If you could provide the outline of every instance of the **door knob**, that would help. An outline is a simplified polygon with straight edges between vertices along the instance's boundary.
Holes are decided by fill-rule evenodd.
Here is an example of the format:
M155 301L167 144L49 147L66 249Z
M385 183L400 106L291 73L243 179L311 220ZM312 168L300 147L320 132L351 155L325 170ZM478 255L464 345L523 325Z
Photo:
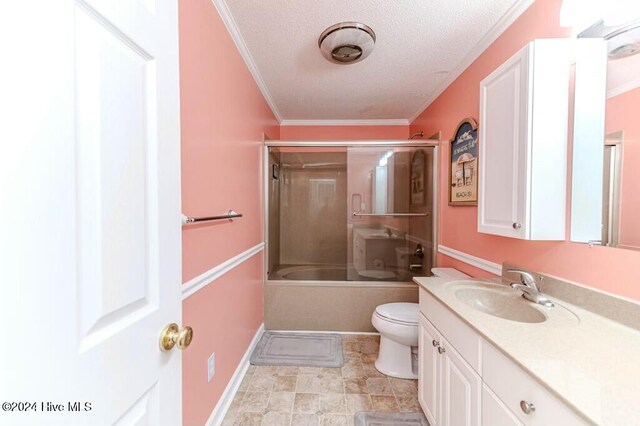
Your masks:
M513 223L512 227L514 227L512 228L518 230L522 228L522 225L519 223Z
M174 323L171 323L164 328L161 334L160 341L160 349L165 352L171 350L175 346L182 350L186 349L190 344L193 338L193 331L191 327L187 326L180 329L178 325Z

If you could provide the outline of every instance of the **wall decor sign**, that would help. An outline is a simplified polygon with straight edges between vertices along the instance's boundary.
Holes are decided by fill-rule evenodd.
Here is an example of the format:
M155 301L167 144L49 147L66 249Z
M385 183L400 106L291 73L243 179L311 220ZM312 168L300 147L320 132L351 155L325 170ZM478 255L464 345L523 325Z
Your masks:
M454 206L473 206L477 205L478 197L478 155L477 124L475 120L471 118L466 118L460 122L454 135L450 142L450 162L449 185L449 205Z
M411 161L411 179L410 202L411 206L425 206L425 153L423 149L419 149L414 152Z

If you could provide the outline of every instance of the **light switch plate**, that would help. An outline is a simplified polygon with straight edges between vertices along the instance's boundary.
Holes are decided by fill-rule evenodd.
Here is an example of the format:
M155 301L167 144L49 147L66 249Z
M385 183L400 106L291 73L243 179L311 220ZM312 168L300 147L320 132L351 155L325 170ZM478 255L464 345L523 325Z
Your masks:
M215 353L212 353L210 357L208 359L208 382L210 382L214 376L215 374Z

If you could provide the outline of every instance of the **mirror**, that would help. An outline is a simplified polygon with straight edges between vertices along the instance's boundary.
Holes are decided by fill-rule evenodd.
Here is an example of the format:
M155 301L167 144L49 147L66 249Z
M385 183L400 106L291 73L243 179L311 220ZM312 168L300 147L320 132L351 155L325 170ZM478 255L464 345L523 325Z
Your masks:
M410 157L411 153L407 151L396 151L388 150L379 154L379 158L377 163L371 172L372 187L372 209L374 214L409 213L409 188L407 184L409 180L410 164Z
M636 163L640 158L640 72L640 21L623 29L596 24L580 35L603 35L600 39L578 39L590 46L581 58L578 47L576 67L573 165L572 188L571 240L627 249L640 250L640 189L640 168Z

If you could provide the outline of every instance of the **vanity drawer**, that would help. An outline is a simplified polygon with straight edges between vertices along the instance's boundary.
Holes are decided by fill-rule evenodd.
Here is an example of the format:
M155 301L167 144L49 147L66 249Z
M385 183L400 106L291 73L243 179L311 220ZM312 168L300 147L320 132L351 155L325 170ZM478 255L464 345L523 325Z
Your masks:
M420 287L419 299L420 311L437 329L462 356L467 363L477 372L480 373L480 361L481 339L479 335L468 325L438 301L427 291Z
M590 424L583 420L572 410L564 404L518 366L490 344L482 342L482 375L484 383L490 388L504 405L522 422L526 425L539 426L558 425L569 426ZM526 415L521 406L521 401L534 405L535 410Z

